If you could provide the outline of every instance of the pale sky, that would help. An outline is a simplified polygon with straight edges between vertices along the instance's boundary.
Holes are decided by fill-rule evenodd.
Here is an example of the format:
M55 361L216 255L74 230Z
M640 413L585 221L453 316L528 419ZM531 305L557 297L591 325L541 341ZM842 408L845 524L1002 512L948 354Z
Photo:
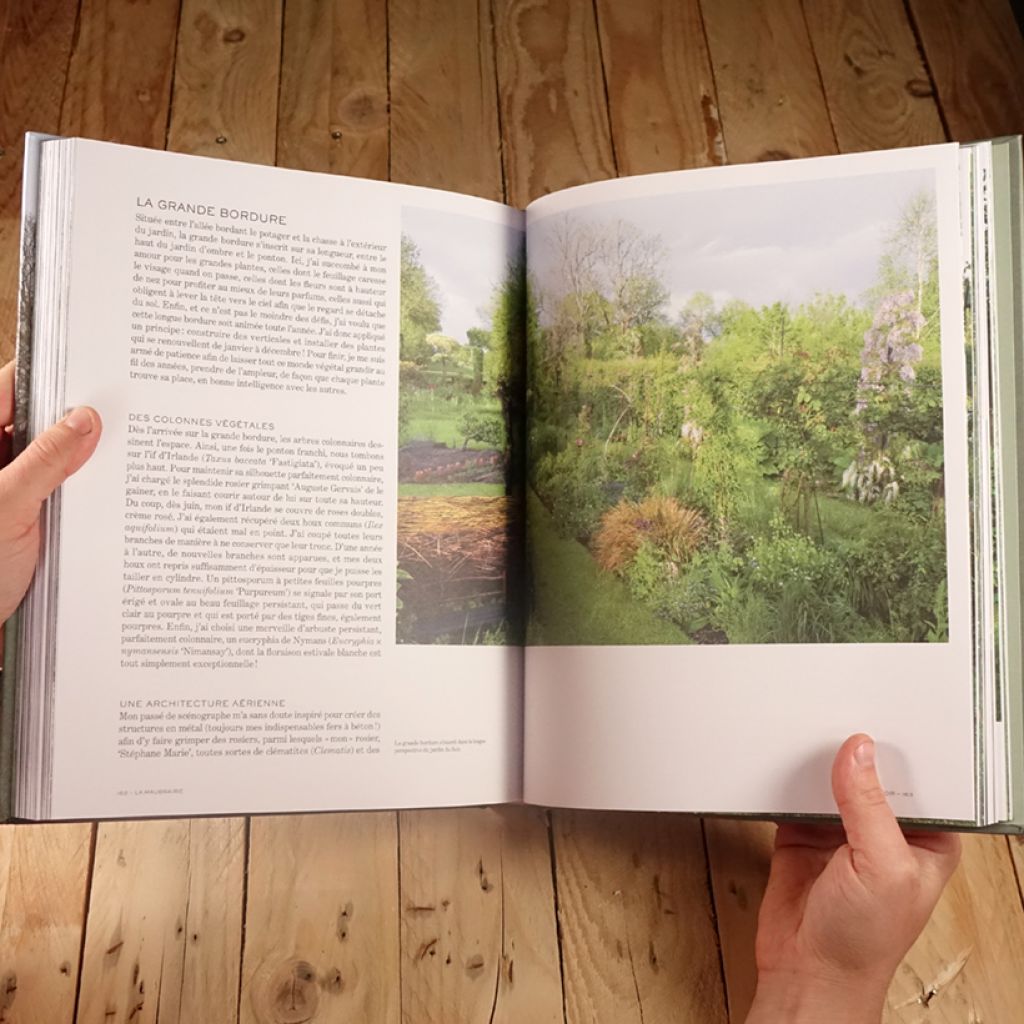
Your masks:
M848 177L640 197L576 208L568 215L593 222L629 221L646 234L660 235L669 254L664 279L671 296L666 313L674 319L685 300L696 291L708 291L720 302L736 297L756 307L781 301L797 306L820 292L843 293L854 303L874 284L883 245L908 200L924 187L934 188L934 171L914 170L868 174ZM529 270L542 284L554 259L544 241L559 213L531 223L529 243Z
M402 209L402 232L413 240L419 249L422 264L436 284L441 308L441 331L463 345L467 342L466 331L473 327L490 328L488 309L496 287L504 280L508 263L517 253L522 243L522 232L514 228L473 217L425 208L407 206Z

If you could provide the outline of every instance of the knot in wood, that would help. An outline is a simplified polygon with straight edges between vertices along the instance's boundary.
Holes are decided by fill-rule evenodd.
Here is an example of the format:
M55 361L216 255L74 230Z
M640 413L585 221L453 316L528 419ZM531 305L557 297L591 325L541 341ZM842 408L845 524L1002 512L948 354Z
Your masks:
M6 1020L6 1011L11 1008L14 1002L18 985L16 974L12 971L5 974L0 982L0 1016L0 1020Z
M243 29L237 27L231 29L225 30L222 36L223 41L227 43L237 43L243 41L245 38L245 33Z
M308 962L296 957L279 963L271 968L263 983L254 989L254 1001L258 1019L267 1024L305 1024L316 1017L319 1001L319 989L315 968Z
M387 101L385 96L366 89L356 89L347 95L342 101L339 107L339 129L358 130L366 131L382 127L387 124Z

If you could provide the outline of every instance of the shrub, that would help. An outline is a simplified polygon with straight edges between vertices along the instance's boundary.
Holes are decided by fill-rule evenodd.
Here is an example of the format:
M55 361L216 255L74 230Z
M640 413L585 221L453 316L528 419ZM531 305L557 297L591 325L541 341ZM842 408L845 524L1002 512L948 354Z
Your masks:
M613 502L610 498L599 452L590 447L566 449L556 455L543 455L536 464L534 483L539 496L551 513L557 530L561 536L587 541L597 527L603 514Z
M493 448L502 449L505 444L504 427L500 415L476 410L470 410L463 414L458 423L459 434L464 438L464 449L471 441Z
M562 444L559 430L552 425L545 423L531 424L528 440L528 448L532 477L536 476L536 465L540 458L546 455L554 455Z
M653 592L649 602L656 612L676 623L686 632L692 635L709 626L717 626L715 611L722 592L729 584L740 563L729 547L723 544L717 547L698 550L676 578L665 580L662 586Z
M633 561L645 541L659 553L663 559L677 567L688 560L700 544L706 534L706 524L700 513L680 504L675 498L655 495L640 502L622 501L603 516L594 544L595 557L603 569L622 575Z
M947 566L943 515L923 519L902 513L898 506L873 509L870 522L861 534L849 544L846 555L850 575L853 601L861 614L884 625L892 642L917 642L948 638L948 620L946 588Z

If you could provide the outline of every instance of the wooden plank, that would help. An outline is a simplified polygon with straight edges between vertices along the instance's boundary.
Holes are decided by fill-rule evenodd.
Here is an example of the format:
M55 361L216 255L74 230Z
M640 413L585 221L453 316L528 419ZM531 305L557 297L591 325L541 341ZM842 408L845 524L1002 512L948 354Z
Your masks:
M768 874L768 867L774 844L775 826L767 823L708 818L704 823L722 961L728 998L729 1020L737 1024L745 1019L755 992L757 978L754 951L758 914Z
M717 107L715 88L698 0L679 0L673 4L658 0L638 0L627 5L610 0L597 0L598 24L608 95L608 107L619 173L629 175L725 163L725 148Z
M402 909L402 1005L405 1024L440 1020L559 1021L562 1005L546 821L541 813L527 809L406 811L399 814ZM498 199L504 196L492 28L487 4L464 0L447 5L427 5L402 0L389 6L392 116L392 178Z
M511 1024L521 1021L555 1024L562 1021L562 1001L546 819L540 809L510 808L411 812L401 814L402 986L404 1024L439 1021L489 1021L493 1024Z
M962 864L949 885L926 930L905 959L890 990L884 1024L961 1024L965 1021L1006 1021L1020 1019L1020 1008L1024 1003L1024 974L1020 969L1020 950L1024 948L1024 924L1013 867L1004 837L975 836L964 838Z
M816 0L803 6L839 148L844 152L945 142L945 134L927 70L921 59L914 34L903 6L890 0Z
M568 1023L649 1024L653 1021L694 1020L725 1023L727 1017L715 937L713 910L708 890L700 821L679 816L560 811L554 817L555 856Z
M699 821L677 817L552 811L566 1016L568 1022L701 1020L725 1022L725 1005ZM577 183L613 175L615 167L599 54L586 6L511 2L498 5L497 27L504 152L510 200L521 206L536 196ZM643 35L643 7L634 20L627 4L599 7L608 65L619 70L608 76L617 154L631 173L663 169L665 159L681 159L695 147L691 137L664 140L664 149L638 139L653 121L670 134L678 125L704 123L707 95L714 104L714 92L703 84L689 95L689 109L672 109L681 95L666 72L651 71L635 93L620 92L615 80L641 59L631 49ZM666 4L664 16L678 33L688 12L670 13ZM645 119L636 125L630 119L644 99L650 105Z
M391 813L259 818L252 820L241 1011L241 1021L277 1024L288 1021L372 1020L387 1024L400 1019L397 816ZM282 52L280 118L277 130L278 161L284 166L381 178L388 174L387 51L385 6L377 1L320 3L300 2L287 5Z
M337 1021L372 1021L376 1024L398 1024L400 1013L397 835L395 814L382 812L253 819L251 827L245 943L240 1006L241 1024L325 1024Z
M709 49L717 87L718 103L730 163L738 163L828 154L837 150L800 0L703 0L702 7Z
M1024 63L1024 40L1008 0L910 0L909 6L936 88L942 110L952 138L964 142L977 139L1024 132L1024 79L1020 73Z
M163 149L166 134L179 7L178 0L82 0L77 36L71 61L60 123L60 133Z
M195 154L274 164L276 149L277 96L280 68L282 0L183 0L174 77L173 116L168 137L168 148Z
M315 0L298 0L288 4L285 12L277 145L279 166L349 174L365 178L387 179L389 169L389 127L386 7L378 0L335 0L326 4Z
M77 5L59 0L36 2L10 0L0 11L0 132L0 366L13 356L19 258L20 200L24 131L56 132L59 126L60 109L72 44Z
M540 195L583 182L615 177L616 167L610 132L596 25L591 4L553 4L538 0L494 0L503 149L508 201L521 208Z
M390 75L392 133L391 152L391 179L397 181L457 190L464 193L500 200L503 196L493 35L487 0L452 0L444 4L424 4L414 0L392 0L389 7Z
M244 819L205 819L192 821L126 822L104 824L99 827L85 943L78 1021L82 1024L188 1024L199 1019L229 1023L236 1020L242 917L245 828Z
M1009 836L1007 840L1014 866L1016 875L1017 888L1023 905L1024 905L1024 836L1020 835Z
M12 1024L44 1021L48 1024L72 1024L79 968L91 848L92 825L20 825L0 827L0 1020Z

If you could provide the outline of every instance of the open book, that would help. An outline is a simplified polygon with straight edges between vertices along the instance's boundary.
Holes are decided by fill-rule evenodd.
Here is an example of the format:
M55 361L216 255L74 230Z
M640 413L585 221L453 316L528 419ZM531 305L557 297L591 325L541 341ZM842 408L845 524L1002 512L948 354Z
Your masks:
M33 135L26 150L18 433L22 444L74 405L92 404L105 420L97 454L45 507L43 559L29 595L8 631L3 712L8 811L18 818L53 819L528 802L553 805L780 816L833 813L827 766L842 739L860 729L876 736L883 780L900 817L961 827L1024 825L1024 714L1019 495L1022 484L1022 232L1020 140L697 170L594 183L540 198L525 211L441 191Z

